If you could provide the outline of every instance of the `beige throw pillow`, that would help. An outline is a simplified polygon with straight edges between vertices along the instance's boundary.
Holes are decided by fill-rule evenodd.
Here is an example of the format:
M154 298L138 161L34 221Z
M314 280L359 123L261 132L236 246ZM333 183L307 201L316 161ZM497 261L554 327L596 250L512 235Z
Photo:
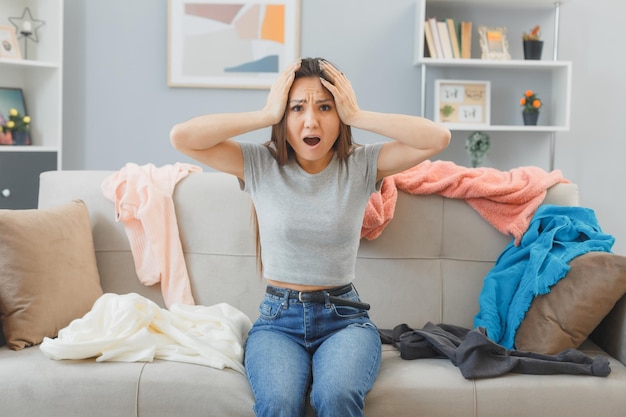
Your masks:
M554 285L548 294L535 297L516 334L515 345L517 349L547 354L556 354L568 348L578 348L611 310L619 299L626 293L626 257L604 252L589 252L573 259L570 263L571 268L567 275Z
M5 338L9 347L15 350L41 343L44 337L55 337L60 329L67 326L72 320L81 317L91 309L94 303L102 294L96 262L89 215L86 204L78 200L58 207L34 210L0 210L0 318Z

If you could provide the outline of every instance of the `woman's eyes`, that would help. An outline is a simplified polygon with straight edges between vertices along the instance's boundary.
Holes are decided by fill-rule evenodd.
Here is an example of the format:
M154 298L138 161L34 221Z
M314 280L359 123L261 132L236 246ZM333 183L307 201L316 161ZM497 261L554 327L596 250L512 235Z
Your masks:
M319 107L320 111L326 112L331 110L332 108L331 106L327 104L324 104ZM301 105L295 105L291 107L291 111L295 112L299 112L303 110L303 106Z

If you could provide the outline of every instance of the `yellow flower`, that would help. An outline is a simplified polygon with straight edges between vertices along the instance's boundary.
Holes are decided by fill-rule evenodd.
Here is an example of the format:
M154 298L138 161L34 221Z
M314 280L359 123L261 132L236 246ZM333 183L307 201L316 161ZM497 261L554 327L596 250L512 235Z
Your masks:
M8 113L9 113L8 119L4 125L0 125L0 132L6 133L7 132L27 132L29 129L31 120L30 116L22 116L18 110L14 108L10 108Z

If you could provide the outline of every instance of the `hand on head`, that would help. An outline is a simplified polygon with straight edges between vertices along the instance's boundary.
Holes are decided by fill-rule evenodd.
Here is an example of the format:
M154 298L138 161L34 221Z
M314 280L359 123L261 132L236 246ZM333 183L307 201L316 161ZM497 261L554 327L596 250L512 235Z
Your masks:
M357 115L360 110L357 102L356 95L349 79L329 62L324 60L320 60L320 67L325 75L331 82L323 78L320 78L322 85L330 91L334 98L338 114L343 123L347 125L352 125L352 120Z
M264 110L270 114L271 114L275 124L280 122L284 115L287 103L289 92L295 78L295 74L300 68L302 61L303 60L299 59L291 64L280 74L271 87L269 92Z

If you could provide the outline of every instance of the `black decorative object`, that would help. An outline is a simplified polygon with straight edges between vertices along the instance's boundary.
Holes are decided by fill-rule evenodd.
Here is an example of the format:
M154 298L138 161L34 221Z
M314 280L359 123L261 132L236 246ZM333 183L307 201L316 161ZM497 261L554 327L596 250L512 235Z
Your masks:
M536 112L522 112L524 124L529 126L533 125L537 125L538 117L539 117L539 113L538 111Z
M540 60L541 58L543 45L543 41L539 40L523 40L524 58L527 60Z
M42 27L46 22L42 20L33 18L31 14L30 9L26 7L21 17L9 17L9 20L16 29L17 39L24 38L24 58L28 60L27 51L27 46L28 40L38 43L39 39L37 30Z

